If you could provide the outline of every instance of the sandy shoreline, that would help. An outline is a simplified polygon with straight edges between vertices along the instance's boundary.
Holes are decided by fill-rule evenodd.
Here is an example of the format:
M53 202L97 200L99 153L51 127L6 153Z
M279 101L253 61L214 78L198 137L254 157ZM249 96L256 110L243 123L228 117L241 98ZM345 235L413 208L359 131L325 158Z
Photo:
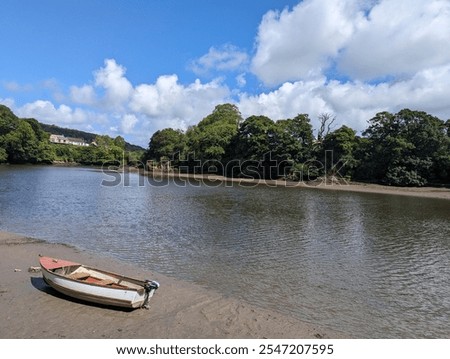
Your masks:
M183 173L154 171L154 172L145 171L140 174L158 179L165 178L171 178L180 180L192 184L205 183L206 180L209 185L216 186L222 184L231 186L235 185L248 187L257 186L298 188L299 189L303 188L332 191L340 191L353 192L397 195L417 197L450 200L450 189L446 188L430 187L396 187L365 183L347 182L343 181L335 182L316 181L306 182L297 182L281 180L262 180L246 178L231 178L215 175L189 174Z
M0 233L0 339L15 338L66 338L71 339L100 338L172 338L176 339L235 338L314 338L352 338L350 334L329 330L285 316L275 312L259 308L238 300L224 296L204 288L161 275L157 273L152 273L112 259L103 257L62 244L54 244L5 232ZM41 273L29 273L27 268L38 265L38 254L76 261L138 278L147 278L157 280L161 283L161 287L152 299L150 310L139 309L132 311L126 311L86 304L60 295L43 282Z

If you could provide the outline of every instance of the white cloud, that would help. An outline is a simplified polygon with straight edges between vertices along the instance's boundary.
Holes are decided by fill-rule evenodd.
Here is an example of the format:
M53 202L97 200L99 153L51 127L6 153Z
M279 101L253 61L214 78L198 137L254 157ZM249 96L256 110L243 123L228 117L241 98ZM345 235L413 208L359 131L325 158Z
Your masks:
M395 1L380 1L370 12L369 16L360 21L354 34L347 42L342 50L342 55L338 60L338 67L340 71L356 79L367 80L388 76L412 76L418 71L431 67L444 65L450 62L450 49L448 45L450 37L450 1L434 0L397 0Z
M30 84L20 84L14 81L8 81L3 83L3 87L7 90L11 92L26 92L31 91L33 90L33 86Z
M125 68L112 59L108 59L100 69L94 72L94 85L87 84L79 86L70 86L69 91L71 103L82 105L82 107L72 107L66 104L56 105L48 100L37 100L17 107L12 99L2 99L1 101L13 109L16 114L21 117L33 117L45 123L88 130L96 132L127 136L129 141L145 146L151 136L156 130L171 127L185 130L189 126L197 123L212 111L217 104L228 102L231 94L227 86L223 85L220 80L214 80L203 84L199 79L187 85L180 84L176 75L166 75L158 77L155 83L144 83L134 87L126 76Z
M137 117L133 114L127 114L123 116L121 122L121 129L122 133L127 134L133 133L132 132L133 130L138 121Z
M88 105L91 105L95 103L96 99L95 89L90 85L84 85L80 87L74 86L70 86L70 96L72 101L76 103Z
M212 46L209 50L208 53L196 60L191 65L191 69L198 75L202 75L207 74L212 71L234 71L239 70L246 66L249 60L249 57L246 52L231 44L227 44L217 48Z
M24 118L35 118L44 123L53 124L61 126L70 126L74 125L83 127L95 123L99 124L105 122L106 118L104 114L100 114L78 108L73 109L67 105L63 104L57 107L50 101L38 100L31 103L28 103L20 107L12 107L18 116Z
M117 63L114 59L108 59L100 69L94 72L94 85L87 84L79 86L70 86L69 91L71 102L83 106L73 108L66 104L56 105L49 101L38 100L14 109L22 117L33 117L43 122L66 126L95 129L99 133L128 136L130 141L146 146L150 137L156 130L168 127L183 129L198 122L212 111L217 104L228 102L231 93L227 86L223 85L219 79L204 83L198 80L186 85L179 83L177 75L162 75L153 83L143 83L134 87L126 76L125 68Z
M8 98L0 98L0 104L1 104L8 107L8 108L13 109L15 105L15 103L14 99Z
M49 101L37 100L37 101L30 103L25 104L24 106L17 109L17 112L20 117L34 117L38 119L43 122L49 123L70 124L78 124L82 123L86 121L86 117L82 110L73 110L68 106L63 104L58 107L55 107L54 104Z
M130 107L134 112L145 115L150 118L181 123L193 124L198 122L206 115L211 112L214 106L226 100L229 95L228 88L215 81L209 83L203 84L198 80L193 83L186 86L178 83L178 77L175 75L165 75L158 78L155 84L142 84L136 87L131 98Z
M105 107L111 109L122 109L122 106L128 101L133 89L131 84L125 76L126 70L123 66L117 64L114 59L106 59L104 65L104 67L95 72L95 85L102 88L105 90L105 95L102 101Z
M337 125L346 124L360 131L367 127L367 121L380 111L398 112L402 107L426 111L445 120L450 117L450 105L448 98L450 79L450 0L304 0L291 10L286 9L281 12L270 11L264 17L259 27L256 43L256 52L251 64L252 71L264 84L272 86L273 90L265 93L253 94L241 93L239 105L242 115L263 114L275 119L292 117L299 113L307 113L315 120L320 113L327 112L337 116Z
M329 81L324 77L313 81L286 83L274 91L252 96L243 94L238 105L244 117L254 114L265 114L274 120L293 117L299 113L308 113L313 120L313 125L317 129L317 116L321 113L331 113L337 117L337 126L345 124L359 131L367 129L367 121L380 111L387 111L396 112L404 108L426 111L445 120L450 117L450 107L448 103L448 92L450 80L450 65L420 71L411 78L390 84L386 83L370 84L359 81L355 82L340 83L339 81Z
M332 68L339 71L338 75L350 76L354 80L375 80L393 76L403 79L423 69L443 65L450 62L450 49L448 42L450 35L450 2L446 0L346 0L305 0L292 9L280 12L270 11L264 17L258 29L256 54L252 60L252 71L267 85L276 86L288 81L308 80L322 75Z
M257 95L242 94L239 103L240 110L244 117L252 115L264 115L269 117L274 120L283 119L293 117L299 113L306 113L313 115L323 112L329 112L330 110L322 97L318 94L318 90L324 85L325 79L314 80L316 81L303 82L301 81L293 83L286 82L282 86L275 90L270 92Z
M263 82L269 85L276 85L286 81L293 81L303 79L308 79L320 76L324 69L329 66L331 58L337 56L339 51L353 33L355 25L363 15L360 9L356 6L357 0L330 0L326 1L306 0L297 5L292 11L286 9L282 12L270 11L264 17L259 27L257 39L257 50L252 62L252 70Z
M197 80L190 84L184 85L179 83L177 75L162 75L153 83L143 83L134 87L126 76L125 68L117 63L114 59L108 59L102 68L94 72L94 85L71 86L69 95L74 103L87 105L91 108L108 113L109 127L104 127L111 131L125 135L136 136L141 144L146 144L154 131L167 127L186 129L190 125L195 124L212 111L216 105L228 101L231 91L217 79L206 83Z

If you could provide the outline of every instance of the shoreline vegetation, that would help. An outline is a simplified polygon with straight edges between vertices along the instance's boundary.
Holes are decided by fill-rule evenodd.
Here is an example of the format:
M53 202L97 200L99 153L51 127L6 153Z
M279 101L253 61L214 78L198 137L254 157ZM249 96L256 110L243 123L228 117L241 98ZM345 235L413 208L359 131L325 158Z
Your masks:
M299 114L293 118L273 120L265 116L251 116L244 119L236 106L232 104L216 105L212 113L184 131L167 128L155 132L150 139L147 150L128 144L120 135L115 138L44 125L35 119L19 118L6 106L0 104L0 163L25 164L75 164L100 166L115 165L119 167L129 165L139 166L145 170L153 168L192 174L207 173L239 181L243 178L268 181L290 181L311 184L322 182L321 178L336 179L340 183L371 183L390 187L407 188L433 186L450 188L450 120L444 121L422 111L404 109L395 114L380 112L368 121L368 127L359 136L355 130L344 125L335 130L333 125L336 119L330 114L325 113L318 116L319 128L314 129L308 114ZM47 132L43 129L66 134L90 135L91 142L84 138L70 138ZM52 139L65 137L63 143L55 143Z
M243 178L232 178L211 174L194 174L175 172L174 171L168 172L160 170L149 170L145 171L137 168L129 167L125 169L123 168L119 172L123 173L130 172L136 172L144 176L157 179L166 178L171 178L185 181L187 184L195 182L195 184L208 182L212 186L217 186L223 184L227 186L240 185L247 187L257 186L280 187L303 189L311 189L335 191L341 191L367 193L397 195L427 198L450 200L450 189L439 187L398 187L367 183L359 183L333 178L329 179L323 178L312 181L305 181L301 182L285 180L274 180Z
M238 299L224 296L209 289L133 266L115 259L105 257L63 244L56 244L16 234L0 231L0 322L9 324L0 326L0 338L7 339L56 338L79 339L136 338L199 339L216 338L220 339L233 338L247 339L278 338L301 338L310 339L329 338L338 339L355 337L359 333L345 333L325 328L290 317L271 310L260 308ZM38 254L90 264L119 273L139 278L151 278L159 281L161 286L152 298L150 310L138 309L133 311L121 310L84 303L61 295L43 283L42 273L28 272L29 268L38 266Z
M115 166L98 167L92 166L86 166L76 163L56 163L51 166L58 167L68 167L97 168L98 170L108 174L118 174L137 173L142 176L150 178L158 181L160 187L162 179L170 179L179 180L187 184L198 185L201 183L209 185L213 187L223 185L230 187L237 185L245 187L266 186L270 188L281 187L296 189L312 189L317 190L368 193L390 195L396 195L446 200L450 200L450 189L444 186L410 187L387 186L379 184L356 182L333 178L320 178L313 181L293 181L281 179L277 180L273 180L246 178L231 178L214 174L198 174L184 173L172 171L164 171L159 169L147 170L132 166L119 167ZM120 179L115 179L114 185L118 185L122 183ZM0 166L9 166L9 164L0 164Z

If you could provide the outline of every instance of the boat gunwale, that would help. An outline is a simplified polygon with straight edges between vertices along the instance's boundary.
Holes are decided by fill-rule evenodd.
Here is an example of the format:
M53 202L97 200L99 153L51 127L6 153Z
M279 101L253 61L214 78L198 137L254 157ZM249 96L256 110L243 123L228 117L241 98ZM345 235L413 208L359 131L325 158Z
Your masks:
M140 307L143 300L134 301L127 299L116 299L118 298L111 299L110 297L102 295L94 295L87 293L73 290L64 286L58 284L47 278L44 278L44 281L51 287L58 292L69 297L88 302L96 304L104 305L114 307L128 308L135 309Z
M80 267L99 272L103 274L112 276L117 279L125 280L140 286L142 288L134 288L126 286L119 288L98 283L92 282L87 282L79 279L71 278L67 275L61 274L48 269L41 262L41 267L43 271L63 279L74 282L97 287L108 289L112 289L120 291L131 291L140 292L144 289L145 281L140 280L133 278L121 275L111 272L101 270L80 264ZM58 268L66 268L69 266L62 266Z
M148 301L159 287L159 283L155 281L137 279L78 263L44 256L39 256L41 257L39 261L44 282L55 290L67 296L89 302L108 306L132 309L143 308L149 309ZM83 277L71 277L71 274L78 272L86 275ZM100 282L87 281L88 278L93 278Z

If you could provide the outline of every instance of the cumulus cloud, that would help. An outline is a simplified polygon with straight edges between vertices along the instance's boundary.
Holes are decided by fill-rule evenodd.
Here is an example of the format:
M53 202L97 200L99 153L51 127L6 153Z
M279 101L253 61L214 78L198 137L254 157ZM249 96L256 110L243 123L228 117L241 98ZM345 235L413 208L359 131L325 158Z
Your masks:
M288 118L300 113L308 113L313 119L322 113L327 112L337 116L339 124L346 124L358 130L367 128L367 121L380 111L395 112L405 107L426 111L443 119L450 118L450 105L447 99L450 81L450 48L447 43L450 36L450 2L441 0L304 0L291 10L271 11L264 16L258 30L255 54L251 63L252 72L267 86L271 86L272 90L257 94L241 93L238 105L243 115L263 114L275 119Z
M328 67L332 58L338 55L340 49L354 32L355 24L362 17L362 13L356 5L357 0L330 0L326 1L306 0L297 5L292 11L286 9L282 12L270 11L264 17L259 27L257 38L257 50L251 65L253 72L265 83L269 85L277 85L286 81L293 81L303 79L308 79L320 76L324 69Z
M169 120L180 124L185 123L192 124L196 123L209 113L211 112L214 106L226 100L229 94L228 88L215 81L203 84L198 79L193 83L186 86L179 83L177 75L160 76L154 84L142 84L136 87L131 98L130 107L133 111L143 114L150 118L156 118Z
M127 102L132 92L133 88L129 80L125 77L126 69L122 66L117 64L114 59L107 59L104 64L105 66L95 72L95 82L96 86L103 88L105 92L105 96L102 100L105 107L112 109L121 109L123 105Z
M317 116L322 113L331 113L336 116L339 124L345 124L359 131L364 130L367 126L367 121L380 111L387 111L396 112L403 108L408 108L427 111L443 119L450 117L450 109L448 103L448 85L450 81L450 64L432 69L427 69L419 72L409 79L395 82L391 84L387 83L370 84L359 81L342 83L338 81L329 81L324 77L313 81L285 83L276 90L256 95L241 94L239 107L243 115L248 116L252 114L264 114L275 120L294 117L297 113L308 113L313 120L313 124L317 129Z
M424 68L443 65L450 61L450 48L447 43L450 36L450 2L439 0L381 0L376 2L369 0L305 0L292 9L280 12L270 11L264 17L258 29L256 54L252 60L252 71L267 85L279 85L286 81L307 80L322 75L331 68L336 68L342 76L348 76L354 80L372 80L392 76L404 77L413 75Z
M398 0L396 1L381 1L373 7L368 16L358 22L355 33L348 40L342 50L342 54L338 60L338 67L340 71L356 79L368 80L390 76L412 76L418 71L431 67L444 65L450 62L450 48L448 44L450 37L450 2L438 0Z
M0 104L4 105L12 109L13 107L14 109L15 103L14 99L10 98L0 98Z
M42 122L62 126L70 126L75 125L79 128L87 128L94 123L100 124L106 122L106 115L77 108L74 109L67 105L63 104L56 107L52 102L45 100L38 100L19 107L11 106L19 117L28 118L35 118Z
M216 105L228 101L230 96L230 90L217 79L203 84L199 79L187 85L180 84L177 75L162 75L153 83L145 83L133 86L126 76L126 69L113 59L106 59L103 67L94 72L94 83L80 86L71 86L69 90L71 100L74 104L82 106L73 108L65 104L56 106L50 101L39 100L15 109L20 117L34 117L46 123L51 123L63 126L75 125L79 128L95 127L110 133L132 136L140 145L145 145L154 131L167 127L186 129L190 125L196 124L213 110Z
M211 47L208 52L208 53L196 60L191 65L191 70L198 75L203 75L217 71L234 71L239 70L246 66L249 60L249 56L246 52L231 44L227 44L220 47Z
M327 112L330 110L323 98L319 95L318 90L320 90L325 82L324 78L313 81L303 82L301 81L293 83L287 82L277 89L273 91L256 95L242 94L239 101L239 108L244 117L252 115L264 115L269 117L274 120L283 119L293 117L299 113L308 113L312 115L322 112Z
M38 100L37 101L30 103L25 104L24 106L18 109L18 115L21 117L34 117L38 118L44 122L50 123L69 124L79 124L85 122L87 118L84 112L78 109L74 110L68 106L63 104L56 108L50 101Z
M95 89L90 85L84 85L80 87L76 86L71 86L70 89L70 96L72 101L76 103L88 105L93 105L96 101L96 96Z
M133 114L126 114L122 117L121 124L121 129L124 134L131 134L135 126L138 121L137 117Z
M192 83L186 85L180 84L177 75L163 75L158 77L155 83L145 83L133 86L126 76L126 68L120 65L113 59L106 59L103 67L94 72L94 85L72 86L70 90L70 96L73 102L91 107L110 113L110 127L123 134L131 134L139 136L143 131L148 138L154 131L167 127L185 129L190 125L195 124L212 111L217 104L227 101L230 95L230 90L217 79L206 83L196 80Z

